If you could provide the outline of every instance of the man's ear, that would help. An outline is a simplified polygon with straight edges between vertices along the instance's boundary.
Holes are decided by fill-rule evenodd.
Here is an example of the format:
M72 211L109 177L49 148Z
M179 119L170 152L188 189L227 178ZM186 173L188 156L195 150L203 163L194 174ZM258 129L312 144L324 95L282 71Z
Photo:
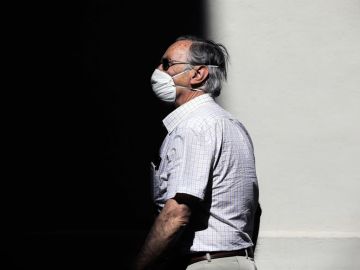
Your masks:
M203 66L198 66L193 69L194 71L193 75L190 82L193 85L197 85L201 84L205 81L208 76L209 71L208 70L207 66L201 65Z

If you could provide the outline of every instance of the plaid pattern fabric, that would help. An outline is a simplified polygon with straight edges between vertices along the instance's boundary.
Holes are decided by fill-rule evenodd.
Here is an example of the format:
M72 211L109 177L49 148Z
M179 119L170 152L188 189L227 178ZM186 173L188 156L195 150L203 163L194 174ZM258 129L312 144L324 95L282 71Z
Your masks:
M160 155L161 161L157 170L153 165L154 172L153 179L153 198L160 210L167 200L174 197L178 193L185 193L197 197L202 201L203 207L199 219L203 221L203 226L195 228L190 250L197 251L233 250L253 246L251 239L255 212L258 200L258 185L255 167L255 161L252 141L245 127L229 113L219 106L210 95L204 94L180 106L166 117L163 121L168 133L160 149Z

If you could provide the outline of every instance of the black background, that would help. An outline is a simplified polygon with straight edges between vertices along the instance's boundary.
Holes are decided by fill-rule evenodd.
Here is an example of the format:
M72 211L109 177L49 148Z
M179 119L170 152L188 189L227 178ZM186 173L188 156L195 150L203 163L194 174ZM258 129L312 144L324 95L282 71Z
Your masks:
M17 27L13 34L18 39L14 42L12 67L14 74L11 90L14 96L12 107L8 114L13 117L7 143L10 148L5 165L12 171L4 179L8 185L3 189L7 196L5 201L3 215L7 228L3 229L2 254L5 258L2 262L10 267L5 269L57 269L98 267L102 269L127 269L132 261L152 223L154 214L150 198L149 163L156 154L165 133L160 120L169 112L153 95L150 86L150 77L167 47L178 36L184 34L204 35L205 10L202 1L80 1L37 4L29 3L22 8L13 24Z

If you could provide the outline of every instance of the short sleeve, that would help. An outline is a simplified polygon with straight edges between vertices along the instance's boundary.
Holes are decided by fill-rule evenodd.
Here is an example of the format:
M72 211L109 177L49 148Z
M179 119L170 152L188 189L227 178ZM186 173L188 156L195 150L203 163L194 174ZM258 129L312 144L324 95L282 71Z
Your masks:
M179 128L174 135L173 145L166 156L172 164L170 172L168 176L167 199L173 198L178 193L183 193L191 195L203 200L205 196L206 190L214 159L215 147L215 134L211 131L211 127L204 125L199 125L196 127L188 127Z

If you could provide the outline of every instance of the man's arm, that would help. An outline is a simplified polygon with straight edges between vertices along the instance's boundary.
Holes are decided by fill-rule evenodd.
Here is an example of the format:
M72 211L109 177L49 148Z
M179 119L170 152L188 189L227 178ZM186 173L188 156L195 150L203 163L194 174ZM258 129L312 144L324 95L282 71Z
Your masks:
M134 270L141 270L146 269L152 265L167 249L171 245L178 234L184 226L188 224L191 214L191 210L188 204L183 203L184 196L178 195L173 199L169 199L165 204L159 215L157 217L136 259Z

